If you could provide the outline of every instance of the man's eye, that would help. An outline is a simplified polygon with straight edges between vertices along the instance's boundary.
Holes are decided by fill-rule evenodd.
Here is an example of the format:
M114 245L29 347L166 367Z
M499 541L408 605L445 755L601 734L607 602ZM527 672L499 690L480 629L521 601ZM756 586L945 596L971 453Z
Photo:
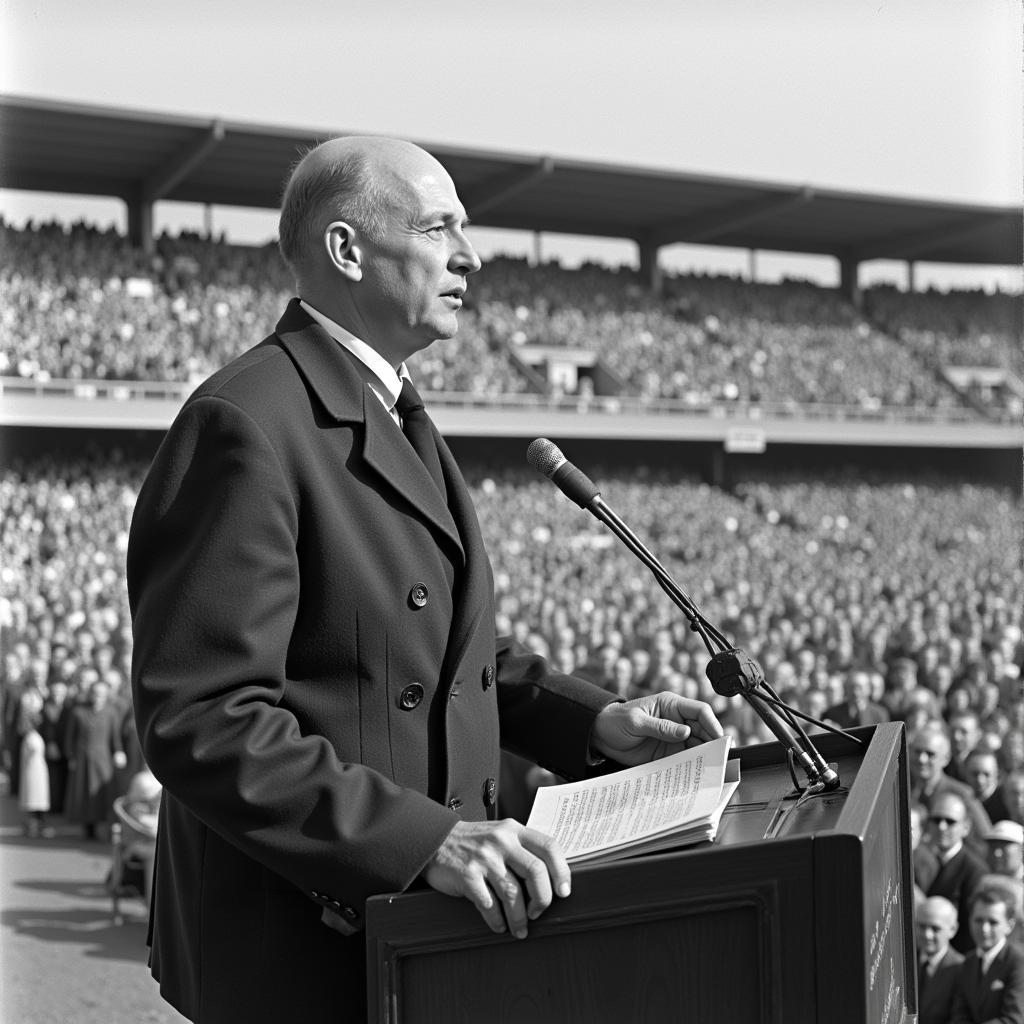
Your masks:
M426 233L431 235L438 236L444 232L445 228L444 224L439 224L430 227L426 229Z

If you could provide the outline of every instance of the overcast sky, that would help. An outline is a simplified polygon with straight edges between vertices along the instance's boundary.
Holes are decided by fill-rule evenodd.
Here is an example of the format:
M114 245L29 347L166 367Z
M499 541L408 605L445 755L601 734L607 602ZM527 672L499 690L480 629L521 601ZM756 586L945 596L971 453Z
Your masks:
M1022 202L1021 0L633 0L522 0L499 4L465 0L373 0L365 3L178 0L174 5L138 0L4 0L0 7L0 92L325 130L382 132L436 142L873 192L1005 206ZM218 210L217 225L252 240L274 233L267 215L232 216ZM0 211L16 219L56 204L0 190ZM199 221L197 211L160 203L157 222ZM674 255L681 261L724 259L714 251L690 246ZM597 248L608 259L633 259L633 246L616 243ZM122 213L110 202L77 205L95 217ZM554 253L568 241L545 239L545 255ZM746 254L730 254L724 262L746 267Z

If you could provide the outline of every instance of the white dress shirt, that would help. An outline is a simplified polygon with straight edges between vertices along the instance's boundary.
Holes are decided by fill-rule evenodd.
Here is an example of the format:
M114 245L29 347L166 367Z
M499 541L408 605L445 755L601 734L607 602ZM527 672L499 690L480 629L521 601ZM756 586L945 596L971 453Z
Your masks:
M300 299L301 307L342 346L367 367L378 380L379 384L370 381L369 385L396 423L401 426L401 421L395 406L402 389L402 381L409 377L406 365L403 361L396 371L379 353L366 343L313 307L304 300Z

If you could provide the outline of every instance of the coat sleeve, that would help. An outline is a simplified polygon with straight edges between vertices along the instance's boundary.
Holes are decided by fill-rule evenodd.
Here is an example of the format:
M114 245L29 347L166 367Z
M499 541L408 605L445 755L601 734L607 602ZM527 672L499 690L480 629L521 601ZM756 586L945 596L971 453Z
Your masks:
M281 705L286 688L286 661L302 588L296 551L299 495L274 446L247 413L225 398L204 395L188 402L159 451L137 501L128 547L128 582L134 633L132 677L139 735L146 762L168 792L206 826L247 855L292 882L315 900L323 892L350 906L361 906L370 895L404 889L412 882L458 819L450 810L362 765L340 761L332 745ZM346 708L331 707L330 714L346 714Z
M594 719L605 706L619 700L616 695L577 677L551 672L546 661L510 638L500 638L497 643L497 676L502 745L565 778L575 780L595 774L590 757L590 740ZM601 768L601 772L620 766L610 762Z

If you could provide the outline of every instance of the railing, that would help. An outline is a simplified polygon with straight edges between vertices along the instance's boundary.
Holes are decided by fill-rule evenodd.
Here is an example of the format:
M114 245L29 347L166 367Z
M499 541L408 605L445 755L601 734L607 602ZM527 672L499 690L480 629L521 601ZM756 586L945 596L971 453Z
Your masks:
M557 412L602 415L685 416L715 418L786 419L890 423L976 424L990 422L971 409L933 409L909 407L884 407L869 409L854 405L732 402L716 401L698 406L678 399L650 399L633 396L553 396L529 393L487 395L461 392L424 392L431 406L455 409L491 409ZM86 401L102 400L119 402L162 401L181 405L198 383L153 381L95 380L37 380L13 377L0 377L0 396L71 398Z

